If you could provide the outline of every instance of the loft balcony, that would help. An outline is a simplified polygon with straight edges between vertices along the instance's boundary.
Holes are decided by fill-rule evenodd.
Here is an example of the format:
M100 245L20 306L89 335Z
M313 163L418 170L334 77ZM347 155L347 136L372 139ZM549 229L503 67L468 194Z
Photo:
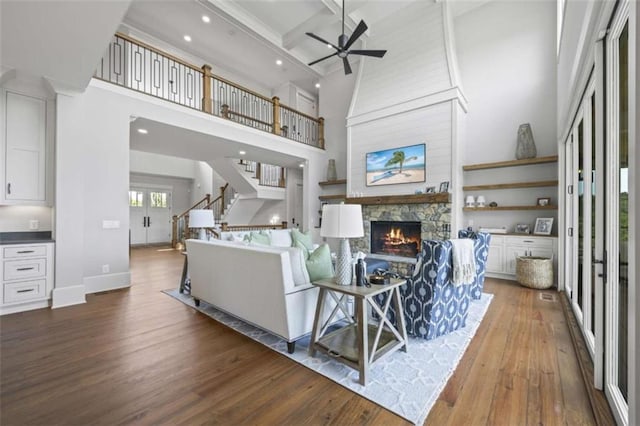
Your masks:
M209 65L198 67L124 34L116 33L113 37L94 74L95 78L226 119L308 145L324 149L324 119L312 117L280 103L278 97L269 98L213 74Z

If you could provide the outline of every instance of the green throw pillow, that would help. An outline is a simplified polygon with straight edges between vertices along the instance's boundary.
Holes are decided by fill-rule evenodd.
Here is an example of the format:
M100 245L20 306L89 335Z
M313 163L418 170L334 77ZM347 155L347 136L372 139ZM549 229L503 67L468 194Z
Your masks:
M313 251L313 244L311 236L309 231L303 233L298 230L294 228L291 231L291 235L293 242L293 246L296 247L296 242L300 242L307 250L309 252Z
M327 244L323 244L309 255L309 257L306 261L306 265L310 280L311 282L322 279L331 278L334 276L333 266L331 260L331 256L329 247Z
M251 243L264 245L269 246L271 245L270 237L269 235L265 233L265 234L257 232L253 231L255 232L251 232L250 241Z

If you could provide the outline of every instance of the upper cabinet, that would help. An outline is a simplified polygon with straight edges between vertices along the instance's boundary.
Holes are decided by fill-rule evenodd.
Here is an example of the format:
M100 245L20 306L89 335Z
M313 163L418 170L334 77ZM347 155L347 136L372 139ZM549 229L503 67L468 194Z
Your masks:
M1 204L29 204L42 205L47 203L47 174L48 170L47 133L47 100L3 90L3 119L5 131L3 135L3 171L2 175L3 185Z

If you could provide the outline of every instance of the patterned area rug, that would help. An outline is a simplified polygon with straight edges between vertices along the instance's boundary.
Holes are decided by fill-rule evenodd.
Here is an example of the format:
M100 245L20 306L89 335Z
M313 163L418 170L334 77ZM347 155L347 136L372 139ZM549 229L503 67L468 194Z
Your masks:
M288 354L285 341L220 311L204 302L197 308L190 296L181 294L176 290L167 290L165 293L239 332L257 341L370 400L415 424L423 424L430 410L452 374L477 330L493 298L491 294L484 293L481 300L472 302L470 306L466 327L450 334L429 341L409 337L408 352L398 351L372 365L367 386L361 386L358 382L358 372L319 352L314 359L308 355L309 336L298 340L294 354Z

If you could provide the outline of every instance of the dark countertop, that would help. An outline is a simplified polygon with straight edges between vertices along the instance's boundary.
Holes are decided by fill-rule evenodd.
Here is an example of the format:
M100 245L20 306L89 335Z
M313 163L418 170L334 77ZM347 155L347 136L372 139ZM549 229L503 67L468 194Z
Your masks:
M34 231L29 232L0 232L0 245L15 244L24 244L41 243L56 242L52 239L52 235L51 231Z

